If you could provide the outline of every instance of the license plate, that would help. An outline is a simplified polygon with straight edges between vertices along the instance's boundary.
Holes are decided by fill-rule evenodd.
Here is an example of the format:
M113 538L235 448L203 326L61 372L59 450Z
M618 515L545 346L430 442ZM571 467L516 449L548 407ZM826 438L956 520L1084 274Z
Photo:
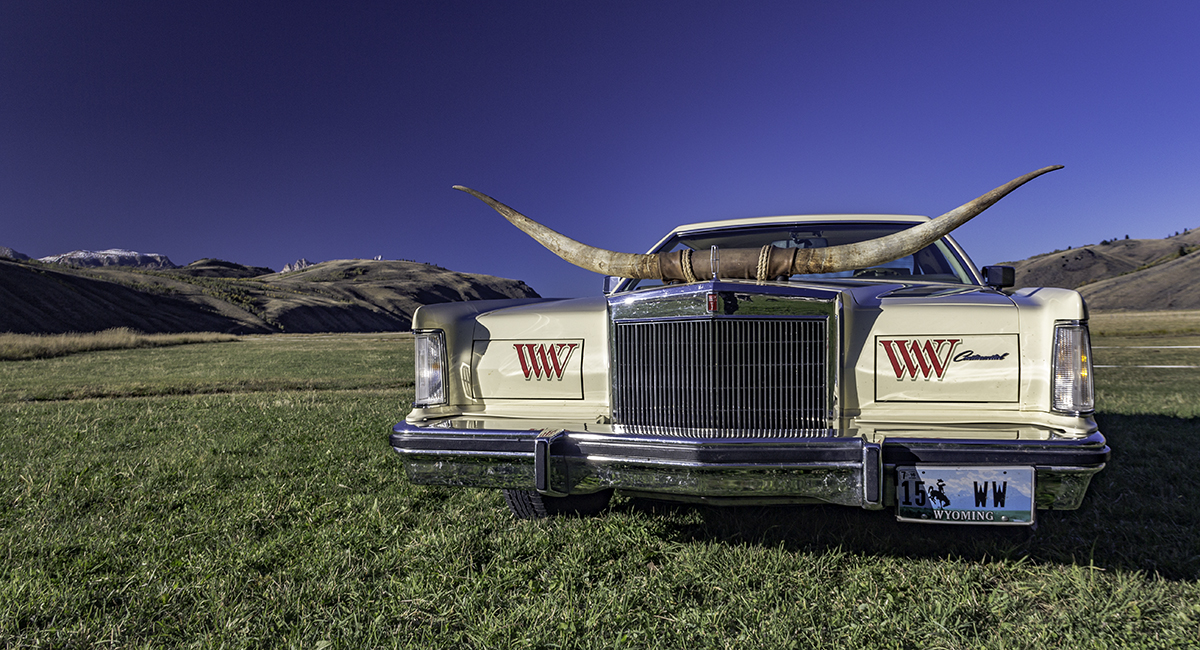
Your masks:
M931 523L1005 525L1031 525L1034 521L1034 471L1032 467L955 467L918 465L897 467L896 499L898 520Z

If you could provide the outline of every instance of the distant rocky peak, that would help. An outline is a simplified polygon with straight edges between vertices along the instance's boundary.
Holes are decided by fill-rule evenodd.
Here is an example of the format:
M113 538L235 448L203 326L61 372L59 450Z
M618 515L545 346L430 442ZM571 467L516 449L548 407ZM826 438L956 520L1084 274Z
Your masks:
M314 264L309 261L305 258L302 258L293 263L285 265L281 272L281 273L285 273L297 271L313 266Z
M0 246L0 258L5 258L15 260L26 260L30 259L28 256L8 247Z
M69 253L39 258L43 262L82 267L125 266L154 269L171 269L179 268L164 255L154 253L146 254L124 249L108 249L100 251L77 250Z

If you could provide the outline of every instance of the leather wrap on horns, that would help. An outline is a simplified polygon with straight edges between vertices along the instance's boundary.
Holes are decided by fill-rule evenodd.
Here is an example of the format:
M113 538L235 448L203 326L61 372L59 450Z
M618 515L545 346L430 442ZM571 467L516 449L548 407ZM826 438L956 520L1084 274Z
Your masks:
M876 266L914 253L934 242L979 214L1024 183L1063 166L1048 166L1017 178L932 220L884 237L857 243L821 248L780 248L768 245L760 249L733 248L719 249L717 274L723 278L763 280L787 275L835 272ZM666 281L694 281L714 278L712 259L706 250L693 255L691 251L681 251L646 254L621 253L589 246L565 236L525 216L495 199L469 188L457 185L453 188L466 192L485 202L512 223L561 258L577 266L600 274L636 279L660 279Z

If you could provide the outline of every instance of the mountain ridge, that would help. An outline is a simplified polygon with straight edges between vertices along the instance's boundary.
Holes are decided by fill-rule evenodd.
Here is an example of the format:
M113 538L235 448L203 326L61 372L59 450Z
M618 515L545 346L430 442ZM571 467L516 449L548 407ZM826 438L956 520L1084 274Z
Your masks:
M28 260L0 259L0 319L0 332L29 333L58 333L97 331L121 326L145 332L213 331L240 334L289 332L293 333L399 331L410 330L412 314L421 305L447 301L539 297L522 281L477 274L458 273L432 265L413 262L372 260L338 260L317 264L298 272L255 274L262 267L248 267L218 260L200 260L187 267L168 269L141 269L121 266L73 267Z
M125 249L106 249L101 251L77 250L67 253L40 258L42 262L82 267L113 266L125 266L156 269L178 268L167 256L155 253L142 253Z
M539 297L524 281L450 271L434 265L407 261L337 260L315 264L302 259L278 272L207 257L179 267L164 256L117 249L81 251L36 260L4 246L0 249L0 332L59 333L126 327L145 332L211 331L237 333L402 331L410 329L413 312L422 305L448 301ZM1037 255L1007 264L1016 268L1016 287L1050 286L1079 290L1091 309L1108 311L1200 309L1200 254L1200 230L1188 229L1162 239L1116 239Z

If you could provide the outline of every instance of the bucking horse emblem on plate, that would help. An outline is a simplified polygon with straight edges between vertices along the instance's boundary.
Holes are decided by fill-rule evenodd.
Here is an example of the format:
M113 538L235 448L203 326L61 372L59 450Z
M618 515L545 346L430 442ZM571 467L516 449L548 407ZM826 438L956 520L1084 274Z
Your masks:
M939 508L944 509L950 505L950 500L946 495L944 491L945 484L944 480L939 478L936 484L936 488L930 488L927 492L930 502L939 504Z

